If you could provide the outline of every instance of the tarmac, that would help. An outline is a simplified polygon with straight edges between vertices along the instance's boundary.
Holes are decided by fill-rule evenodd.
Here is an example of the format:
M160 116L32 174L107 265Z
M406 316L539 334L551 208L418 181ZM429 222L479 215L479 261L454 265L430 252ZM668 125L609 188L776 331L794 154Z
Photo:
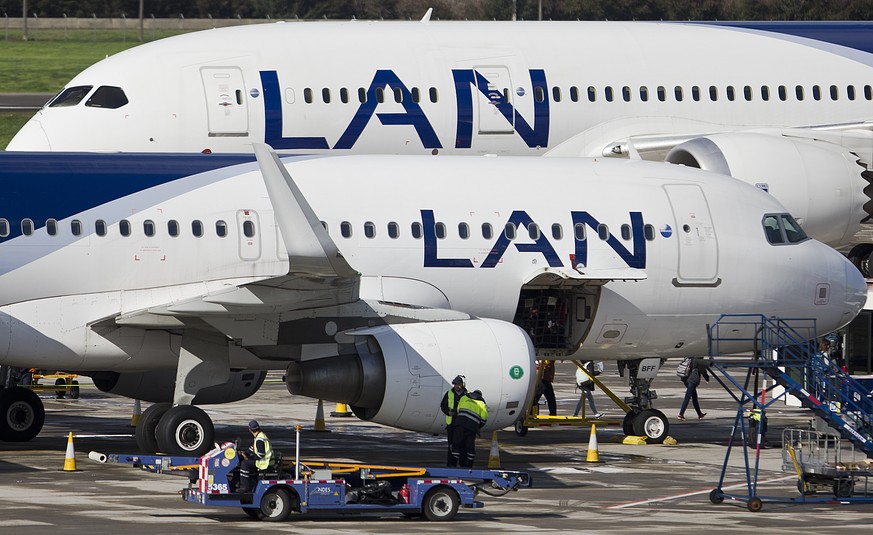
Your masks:
M405 533L484 532L613 533L641 530L678 533L761 531L770 534L869 532L873 504L780 503L765 499L761 512L749 512L744 502L710 503L709 495L719 481L737 408L729 393L713 381L699 388L705 419L676 420L684 390L669 363L654 384L659 396L656 405L670 417L670 433L677 445L624 445L620 424L597 427L599 463L586 462L591 426L531 429L524 438L507 429L498 433L500 467L530 472L534 485L500 498L479 495L485 506L481 509L462 509L452 523L434 523L397 515L304 515L277 524L252 520L239 509L200 507L184 502L178 494L188 481L179 477L148 473L123 465L101 464L88 460L88 452L136 453L131 424L134 401L97 391L83 377L80 399L57 399L51 394L40 394L46 406L46 424L40 436L28 443L0 443L0 532L57 533L216 533L268 533L300 530L309 533ZM284 458L293 458L295 441L294 425L301 425L301 457L404 466L441 466L445 459L445 437L408 432L349 418L330 417L334 404L325 404L327 432L313 432L317 401L290 396L277 375L271 374L262 389L247 401L204 407L215 421L217 440L249 439L245 423L256 417ZM766 447L760 450L757 495L798 498L796 474L782 469L781 431L788 427L809 427L812 416L808 411L778 403L768 410L769 426ZM555 386L561 415L571 414L579 395L574 391L572 364L559 364ZM726 473L725 491L748 497L742 447L734 447ZM626 389L611 363L600 379L622 396ZM63 471L68 432L73 432L77 471ZM485 468L491 446L489 433L477 442L476 468ZM599 409L615 420L623 415L602 392L595 392ZM755 464L755 449L749 449L749 460Z

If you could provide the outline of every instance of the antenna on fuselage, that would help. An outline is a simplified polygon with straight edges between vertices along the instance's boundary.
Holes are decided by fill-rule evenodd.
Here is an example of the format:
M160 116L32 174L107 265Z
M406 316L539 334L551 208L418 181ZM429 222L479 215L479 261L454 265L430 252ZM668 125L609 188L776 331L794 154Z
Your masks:
M421 21L425 23L430 22L432 13L434 8L430 7L426 12Z

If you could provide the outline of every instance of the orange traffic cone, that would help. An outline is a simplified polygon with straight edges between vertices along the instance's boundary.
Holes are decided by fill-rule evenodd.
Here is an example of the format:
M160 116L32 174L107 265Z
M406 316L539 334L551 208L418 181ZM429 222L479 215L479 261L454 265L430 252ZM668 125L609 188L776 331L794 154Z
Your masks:
M492 469L500 469L499 447L497 437L497 431L495 430L492 434L492 438L490 451L488 461L487 468Z
M68 437L68 441L66 451L64 464L63 471L77 471L73 441L73 435L71 431Z
M592 424L586 461L594 463L599 462L598 445L596 434L596 425Z

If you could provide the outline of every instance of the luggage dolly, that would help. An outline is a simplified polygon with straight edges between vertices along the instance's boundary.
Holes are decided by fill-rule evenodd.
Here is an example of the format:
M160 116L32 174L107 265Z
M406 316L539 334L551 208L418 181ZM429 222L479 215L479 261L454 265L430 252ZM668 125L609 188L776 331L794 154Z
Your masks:
M528 473L502 470L477 470L462 468L440 468L400 467L317 461L283 463L261 474L252 493L239 493L238 467L239 459L237 443L224 443L201 457L171 457L152 455L103 455L92 451L89 458L102 462L128 464L158 473L181 473L189 477L189 485L180 492L185 501L206 506L239 507L251 518L269 521L285 521L292 513L301 514L320 512L343 513L399 513L411 517L423 517L432 521L448 521L454 519L460 507L480 508L485 505L476 499L479 491L491 496L501 496L522 487L530 487L532 482ZM299 425L297 451L299 456Z

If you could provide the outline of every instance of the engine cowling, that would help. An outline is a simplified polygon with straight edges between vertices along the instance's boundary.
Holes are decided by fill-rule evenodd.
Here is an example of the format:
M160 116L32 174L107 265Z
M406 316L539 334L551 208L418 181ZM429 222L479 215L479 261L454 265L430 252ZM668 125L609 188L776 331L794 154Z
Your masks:
M101 391L150 402L172 402L176 377L176 370L165 369L142 372L94 372L91 376L96 387ZM192 400L195 405L228 403L248 398L260 388L266 378L266 371L254 370L230 371L230 379L224 384L203 388Z
M445 417L439 407L443 395L450 387L450 380L457 375L465 375L468 389L482 391L489 413L486 431L510 426L518 419L533 393L535 373L535 351L524 330L508 322L486 319L471 320L391 325L355 331L355 354L291 363L286 376L287 389L293 394L349 404L358 418L408 430L436 433L445 428Z
M849 243L861 227L861 221L869 215L870 199L865 190L870 184L866 177L869 173L858 162L858 157L842 147L826 142L781 136L776 134L744 132L708 135L694 139L676 146L666 155L666 161L728 175L766 190L780 201L800 223L809 236L833 246Z

